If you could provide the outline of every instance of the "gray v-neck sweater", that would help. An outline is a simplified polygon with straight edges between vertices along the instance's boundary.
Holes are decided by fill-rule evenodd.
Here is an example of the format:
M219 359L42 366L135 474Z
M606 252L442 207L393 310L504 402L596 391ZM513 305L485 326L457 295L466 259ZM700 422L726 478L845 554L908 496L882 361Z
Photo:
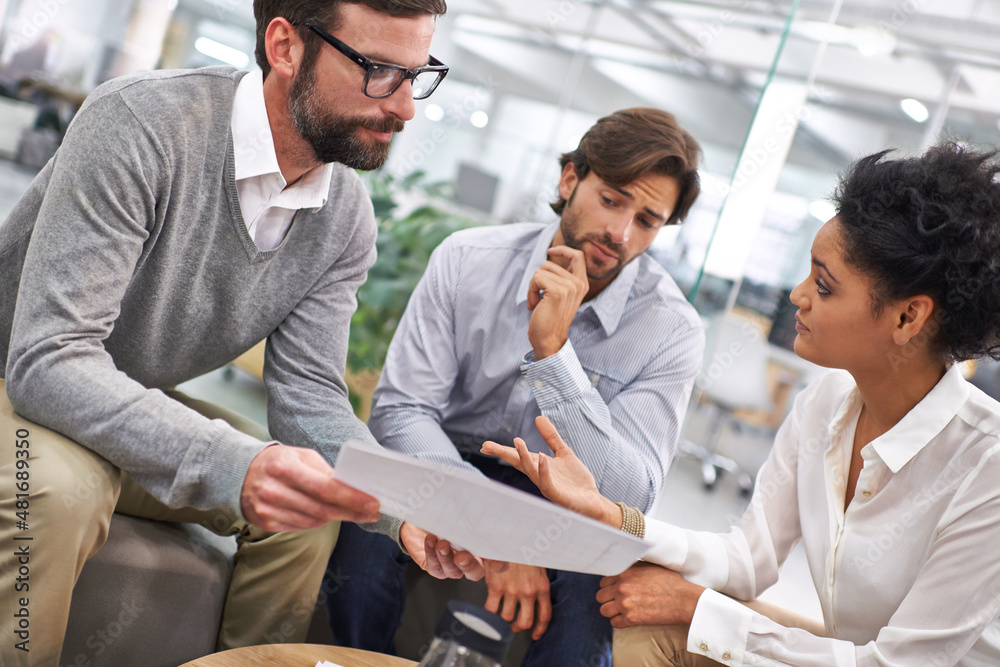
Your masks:
M0 227L0 352L8 396L19 414L82 443L125 470L156 497L170 506L225 507L240 512L240 489L252 458L268 445L188 409L159 392L224 364L268 336L265 370L270 435L282 443L319 449L333 463L342 443L350 437L375 442L351 409L343 380L349 320L356 306L355 295L375 257L375 226L370 199L354 172L339 164L334 170L328 201L320 210L299 210L285 239L274 251L258 252L241 217L234 175L234 149L230 126L233 98L242 73L226 67L186 71L160 71L114 80L96 89L72 122L63 144Z

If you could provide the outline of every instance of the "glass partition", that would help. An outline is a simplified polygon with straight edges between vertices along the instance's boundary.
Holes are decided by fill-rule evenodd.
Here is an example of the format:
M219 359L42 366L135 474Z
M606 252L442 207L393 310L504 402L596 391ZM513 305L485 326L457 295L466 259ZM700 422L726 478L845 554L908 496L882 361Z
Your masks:
M1000 46L995 39L1000 18L1000 8L994 2L947 3L926 1L867 4L833 3L823 12L802 8L791 17L786 48L776 62L775 78L806 85L806 96L795 112L797 122L790 132L791 145L786 159L780 161L775 190L769 196L759 228L750 238L740 238L749 255L742 276L726 275L733 262L713 263L713 254L726 247L730 236L719 229L713 239L702 280L692 299L703 310L738 305L756 312L788 329L787 294L808 272L808 254L814 232L835 213L827 200L836 185L837 175L858 157L889 148L905 154L917 153L939 140L948 139L983 146L1000 146L1000 99L993 93L1000 84ZM776 330L772 337L780 343L794 338L793 332ZM744 152L740 168L756 160ZM739 168L730 186L739 182Z

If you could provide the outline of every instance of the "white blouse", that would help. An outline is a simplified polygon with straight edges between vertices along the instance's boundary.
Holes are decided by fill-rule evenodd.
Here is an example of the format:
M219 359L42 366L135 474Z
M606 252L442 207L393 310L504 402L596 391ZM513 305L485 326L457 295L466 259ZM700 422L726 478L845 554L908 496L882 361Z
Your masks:
M1000 411L1000 405L963 379L956 365L897 425L862 449L864 466L846 514L844 502L851 450L862 401L851 376L842 370L824 375L800 394L759 474L753 499L739 524L726 534L691 531L648 519L646 537L657 545L643 559L661 564L710 589L700 598L689 632L688 650L730 665L906 665L1000 665ZM776 581L781 564L801 538L829 637L817 637L803 630L786 628L730 599L753 600Z

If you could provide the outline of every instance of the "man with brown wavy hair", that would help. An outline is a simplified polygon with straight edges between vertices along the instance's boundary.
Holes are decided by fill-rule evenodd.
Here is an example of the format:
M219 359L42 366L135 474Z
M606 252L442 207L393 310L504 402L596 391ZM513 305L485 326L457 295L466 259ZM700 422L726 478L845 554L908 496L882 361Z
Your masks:
M485 439L511 445L515 436L524 437L533 451L547 451L532 421L542 413L564 430L606 494L646 512L652 505L677 444L681 422L702 357L703 337L700 319L667 273L645 252L663 227L683 220L698 195L698 144L667 111L640 108L620 110L600 119L584 136L577 149L564 155L555 209L561 221L550 225L528 223L478 228L453 234L435 252L395 334L375 396L369 426L382 446L440 463L467 468L535 494L539 491L515 470L478 453ZM512 623L514 631L530 630L533 641L524 665L609 665L612 630L596 603L599 577L514 564L506 573L486 572L488 608ZM352 582L326 600L337 641L362 648L389 652L402 614L406 558L390 541L345 523L329 571Z
M262 71L246 73L227 67L142 73L110 81L94 91L73 120L61 147L0 227L0 589L0 664L56 665L60 657L72 590L85 561L105 543L113 511L165 521L199 522L221 534L237 535L239 544L217 647L303 641L339 521L379 521L374 529L398 539L399 521L379 516L377 500L338 481L332 466L342 443L350 437L375 442L351 409L343 379L349 323L357 290L374 260L376 228L370 200L353 168L371 169L383 164L393 135L414 115L414 99L429 96L448 69L428 54L436 17L446 9L443 0L258 2L258 58ZM226 364L265 337L268 430L177 392L173 386ZM402 538L410 554L441 576L460 576L463 569L424 556L424 534L410 529ZM17 543L33 538L30 590L17 588ZM30 605L30 635L13 636L14 604ZM463 558L469 574L481 576L481 563ZM90 487L82 497L66 493L82 480ZM18 534L13 518L18 510L32 518L23 522Z

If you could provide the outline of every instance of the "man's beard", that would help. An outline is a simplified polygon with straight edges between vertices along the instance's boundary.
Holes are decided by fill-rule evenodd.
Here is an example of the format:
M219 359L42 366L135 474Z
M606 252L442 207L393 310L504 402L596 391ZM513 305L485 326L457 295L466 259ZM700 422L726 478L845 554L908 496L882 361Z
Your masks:
M580 236L576 234L577 220L577 212L572 206L576 192L575 187L561 214L560 229L564 243L568 247L582 251L582 247L585 242L597 243L613 253L619 260L617 264L600 274L592 274L588 269L588 279L598 281L607 280L617 275L627 263L622 245L614 243L604 234L591 233Z
M351 118L337 115L332 112L320 109L316 94L314 66L309 64L301 69L290 90L288 100L289 109L298 132L313 150L315 158L322 163L338 162L352 168L367 171L377 169L385 163L392 142L374 140L367 142L358 136L358 129L362 127L378 132L401 132L405 123L397 118L385 118L378 120L366 118Z

